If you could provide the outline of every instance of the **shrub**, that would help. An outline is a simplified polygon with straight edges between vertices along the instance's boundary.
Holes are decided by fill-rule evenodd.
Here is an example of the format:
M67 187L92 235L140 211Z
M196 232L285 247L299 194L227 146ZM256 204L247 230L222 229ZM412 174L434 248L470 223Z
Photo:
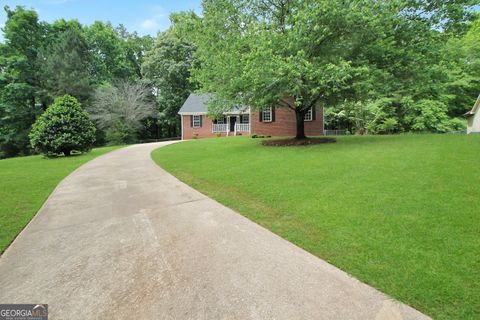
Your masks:
M466 121L465 119L457 118L450 118L448 122L448 126L450 131L461 131L466 130L467 126Z
M449 119L447 113L448 109L446 105L439 101L424 99L412 104L408 106L405 118L406 123L409 125L412 131L439 132L449 132Z
M137 135L136 130L129 126L125 122L119 121L112 122L111 127L107 128L105 133L105 137L109 145L113 145L130 144L137 142Z
M384 120L380 126L381 131L385 133L390 133L394 132L397 128L398 122L395 118L388 118Z
M83 110L79 102L73 97L69 95L65 95L55 99L54 103L48 107L46 111L36 120L29 135L32 147L43 154L50 155L63 153L66 157L70 155L72 150L84 152L89 151L95 140L95 125L90 121L88 113Z

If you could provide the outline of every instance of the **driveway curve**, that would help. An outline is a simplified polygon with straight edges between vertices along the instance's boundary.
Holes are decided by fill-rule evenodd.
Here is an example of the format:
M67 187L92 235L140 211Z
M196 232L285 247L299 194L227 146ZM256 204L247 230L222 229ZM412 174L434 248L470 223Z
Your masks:
M299 248L184 184L157 166L150 158L151 151L172 142L129 146L102 156L82 166L61 182L35 217L0 258L0 303L49 303L50 319L380 319L429 319L425 315L403 304L398 303L371 287L360 282L333 266Z

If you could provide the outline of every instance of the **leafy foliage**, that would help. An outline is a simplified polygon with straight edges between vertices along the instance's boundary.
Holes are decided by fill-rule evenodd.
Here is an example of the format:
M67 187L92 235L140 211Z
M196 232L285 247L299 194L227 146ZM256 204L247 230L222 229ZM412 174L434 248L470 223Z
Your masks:
M422 130L445 131L448 117L460 115L460 107L452 103L449 85L453 79L448 64L458 65L458 75L466 75L459 56L445 50L449 40L461 37L470 26L469 21L474 18L472 7L474 2L469 0L448 2L407 0L383 1L319 1L259 0L255 1L233 0L204 0L204 18L195 23L194 36L200 65L192 75L202 85L202 91L215 93L215 98L211 103L211 109L225 109L225 105L247 104L259 109L275 104L290 108L301 114L314 105L334 106L340 113L345 107L359 107L358 113L374 113L368 124L355 121L349 125L359 133L379 133ZM297 126L297 137L303 137L302 126ZM430 110L439 111L438 117L429 117ZM294 97L294 104L290 103L285 97ZM420 121L412 119L423 116L428 118ZM389 100L388 106L382 103ZM419 111L423 107L429 110Z
M340 106L327 108L325 112L325 118L328 119L327 128L344 128L350 131L359 134L383 134L403 132L447 132L460 130L464 130L466 126L465 120L457 118L450 118L447 113L449 108L441 101L425 99L414 102L410 97L406 97L398 101L391 98L383 98L360 102L346 102Z
M28 134L35 120L57 96L68 94L78 99L85 107L90 105L93 92L96 87L117 81L118 78L139 81L141 77L140 71L144 53L150 49L153 39L149 36L142 37L134 33L130 33L121 25L114 29L110 23L95 22L90 26L84 26L76 20L59 19L50 24L39 20L38 14L34 11L19 6L14 9L5 6L7 20L3 29L5 41L0 44L0 158L23 154L27 154L31 152ZM97 130L98 142L102 143L105 132Z
M163 33L159 34L152 49L146 53L145 59L142 65L142 73L146 80L154 89L156 93L156 100L159 107L158 124L162 130L166 130L169 136L175 136L179 135L180 123L178 115L178 111L189 95L196 87L193 83L189 81L191 68L196 64L193 55L195 48L193 44L182 37L171 29Z
M32 131L29 135L32 147L43 154L50 155L63 153L65 156L69 156L73 150L78 151L85 152L90 150L95 140L95 128L89 117L88 113L83 110L79 102L73 96L66 95L57 98L37 120L32 127Z
M38 15L33 11L18 7L12 10L8 7L4 7L8 18L3 29L6 43L0 43L0 158L17 154L25 154L29 152L28 132L37 115L41 113L43 107L37 100L37 96L40 90L37 59L42 33L42 26L38 20Z
M87 45L82 33L81 26L79 24L74 28L68 28L61 33L53 44L44 50L40 57L41 65L41 69L42 87L47 93L50 99L67 94L74 96L82 103L86 103L90 97L92 89L90 82L90 75L88 65L90 57Z
M134 126L121 120L116 124L97 128L97 144L104 144L106 134L110 141L132 141L177 136L180 128L178 110L191 91L214 93L210 102L210 113L215 115L237 105L249 105L258 110L276 104L297 112L298 138L303 136L303 114L312 106L326 106L326 128L347 129L351 132L377 134L417 131L445 132L462 127L460 117L470 108L478 95L480 64L480 20L473 6L479 0L394 0L390 1L274 0L203 0L203 15L198 15L191 11L171 14L172 27L158 35L157 39L128 32L123 25L115 27L108 23L97 21L87 27L75 20L60 19L50 23L42 22L34 10L4 7L8 17L4 27L4 43L0 43L0 158L31 153L28 133L35 120L57 96L68 94L77 98L86 109L91 110L95 89L115 86L121 80L145 84L154 95L155 115L142 119Z
M366 17L373 16L372 6L358 7L354 2L320 1L221 1L204 1L204 18L198 29L198 54L202 67L195 70L194 77L203 85L203 90L215 93L215 99L221 100L222 104L212 103L212 106L224 104L224 101L232 101L231 106L240 104L249 105L259 109L279 104L294 110L297 114L297 138L304 138L303 117L309 108L329 101L355 77L364 72L364 67L353 65L349 58L353 50L360 42L365 31ZM292 103L285 97L294 97Z
M153 41L150 36L140 37L135 33L130 33L121 25L116 29L109 23L105 23L97 21L90 26L85 27L84 32L87 44L90 49L92 61L91 68L93 82L99 84L106 82L111 82L117 79L136 79L140 78L140 70L143 59L144 52L149 49Z

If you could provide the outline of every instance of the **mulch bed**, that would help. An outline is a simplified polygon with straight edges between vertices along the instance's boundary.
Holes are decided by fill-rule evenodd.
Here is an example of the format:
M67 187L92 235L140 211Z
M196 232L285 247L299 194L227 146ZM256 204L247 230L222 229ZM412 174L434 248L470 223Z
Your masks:
M320 144L329 143L335 143L337 139L333 138L321 137L322 138L317 138L295 139L293 138L283 139L262 140L262 145L267 146L303 146Z

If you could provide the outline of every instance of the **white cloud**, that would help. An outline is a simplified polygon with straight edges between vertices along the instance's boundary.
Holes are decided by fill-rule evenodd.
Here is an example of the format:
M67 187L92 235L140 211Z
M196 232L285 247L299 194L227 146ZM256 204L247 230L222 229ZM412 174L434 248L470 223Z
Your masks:
M154 19L147 19L143 21L140 26L144 29L154 29L158 27L158 24L156 20Z
M162 18L166 16L167 15L165 9L161 6L157 5L153 5L150 10L154 16L159 17L157 18Z
M167 12L160 6L157 5L150 7L149 11L150 13L150 17L144 20L140 23L140 28L144 30L152 31L156 31L160 29L165 29L168 27L169 23L168 15Z

